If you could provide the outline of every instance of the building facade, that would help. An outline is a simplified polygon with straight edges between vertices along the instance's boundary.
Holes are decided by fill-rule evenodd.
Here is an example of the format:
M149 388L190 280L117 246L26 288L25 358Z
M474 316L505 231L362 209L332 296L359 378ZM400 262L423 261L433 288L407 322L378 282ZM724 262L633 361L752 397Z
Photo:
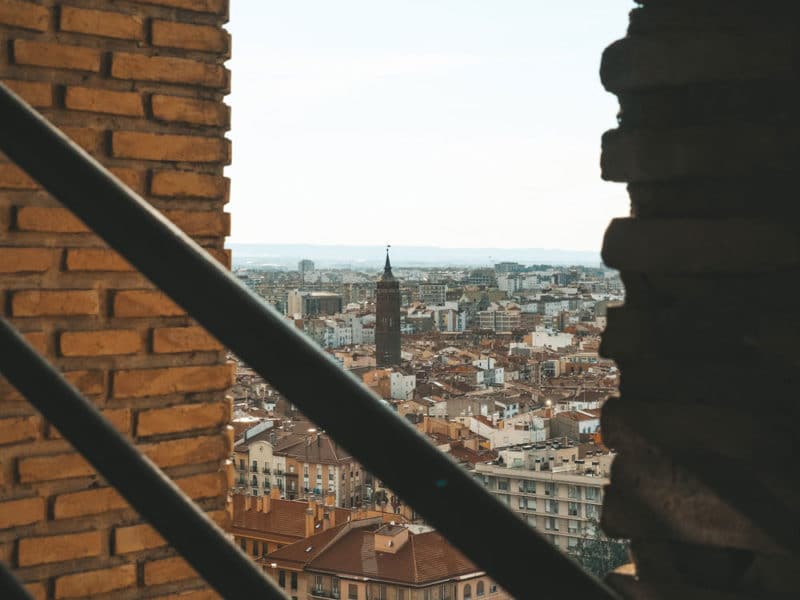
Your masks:
M614 454L588 453L577 445L554 445L536 444L499 451L500 459L491 463L480 463L475 466L476 476L492 494L531 526L541 531L555 545L567 552L576 547L582 537L592 537L599 522L604 488L609 482L609 473Z

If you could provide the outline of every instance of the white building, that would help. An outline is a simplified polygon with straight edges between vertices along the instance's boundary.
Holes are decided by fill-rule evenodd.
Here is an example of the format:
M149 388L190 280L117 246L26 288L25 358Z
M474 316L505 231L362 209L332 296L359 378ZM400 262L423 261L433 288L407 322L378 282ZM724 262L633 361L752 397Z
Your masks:
M416 387L416 375L404 375L403 373L395 372L390 373L390 395L392 399L401 400L409 400L413 399L415 387Z

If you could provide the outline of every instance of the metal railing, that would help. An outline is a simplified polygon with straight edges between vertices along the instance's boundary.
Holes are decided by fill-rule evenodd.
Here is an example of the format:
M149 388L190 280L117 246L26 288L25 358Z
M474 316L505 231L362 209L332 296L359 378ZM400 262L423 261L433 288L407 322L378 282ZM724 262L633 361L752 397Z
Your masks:
M530 593L532 565L548 576L537 578L537 596L544 598L612 598L616 595L520 520L451 459L432 445L409 423L380 402L377 397L215 261L203 249L4 86L0 85L0 149L228 348L274 386L358 459L362 465L396 492L461 551L515 597L524 598ZM0 329L0 370L126 499L222 595L230 598L262 593L265 597L282 597L281 593L257 568L201 511L107 422L92 404L83 398L5 322Z

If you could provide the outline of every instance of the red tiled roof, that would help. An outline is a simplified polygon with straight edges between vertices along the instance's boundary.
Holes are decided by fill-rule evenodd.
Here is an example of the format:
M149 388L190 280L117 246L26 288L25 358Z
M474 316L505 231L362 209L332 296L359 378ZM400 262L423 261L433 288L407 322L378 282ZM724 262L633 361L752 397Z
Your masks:
M381 525L376 523L362 528L356 524L337 539L306 565L309 570L369 578L409 585L423 585L481 571L458 551L447 543L439 533L434 531L417 534L410 532L408 541L394 553L376 551L374 545L374 533Z
M309 505L306 501L274 499L269 499L270 508L269 512L263 512L250 507L255 498L238 494L233 494L233 516L231 526L233 533L248 533L255 536L275 534L292 538L301 539L305 537L305 513ZM335 516L336 522L346 522L351 515L351 511L335 507Z

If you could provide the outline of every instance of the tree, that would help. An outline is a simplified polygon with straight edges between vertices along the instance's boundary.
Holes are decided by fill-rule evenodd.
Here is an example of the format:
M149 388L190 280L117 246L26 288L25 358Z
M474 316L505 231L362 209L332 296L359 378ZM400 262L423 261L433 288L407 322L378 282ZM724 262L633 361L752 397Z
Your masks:
M569 554L586 570L596 576L602 578L615 569L629 561L629 543L625 540L619 540L611 538L600 528L598 520L593 517L588 520L577 545L569 550Z

